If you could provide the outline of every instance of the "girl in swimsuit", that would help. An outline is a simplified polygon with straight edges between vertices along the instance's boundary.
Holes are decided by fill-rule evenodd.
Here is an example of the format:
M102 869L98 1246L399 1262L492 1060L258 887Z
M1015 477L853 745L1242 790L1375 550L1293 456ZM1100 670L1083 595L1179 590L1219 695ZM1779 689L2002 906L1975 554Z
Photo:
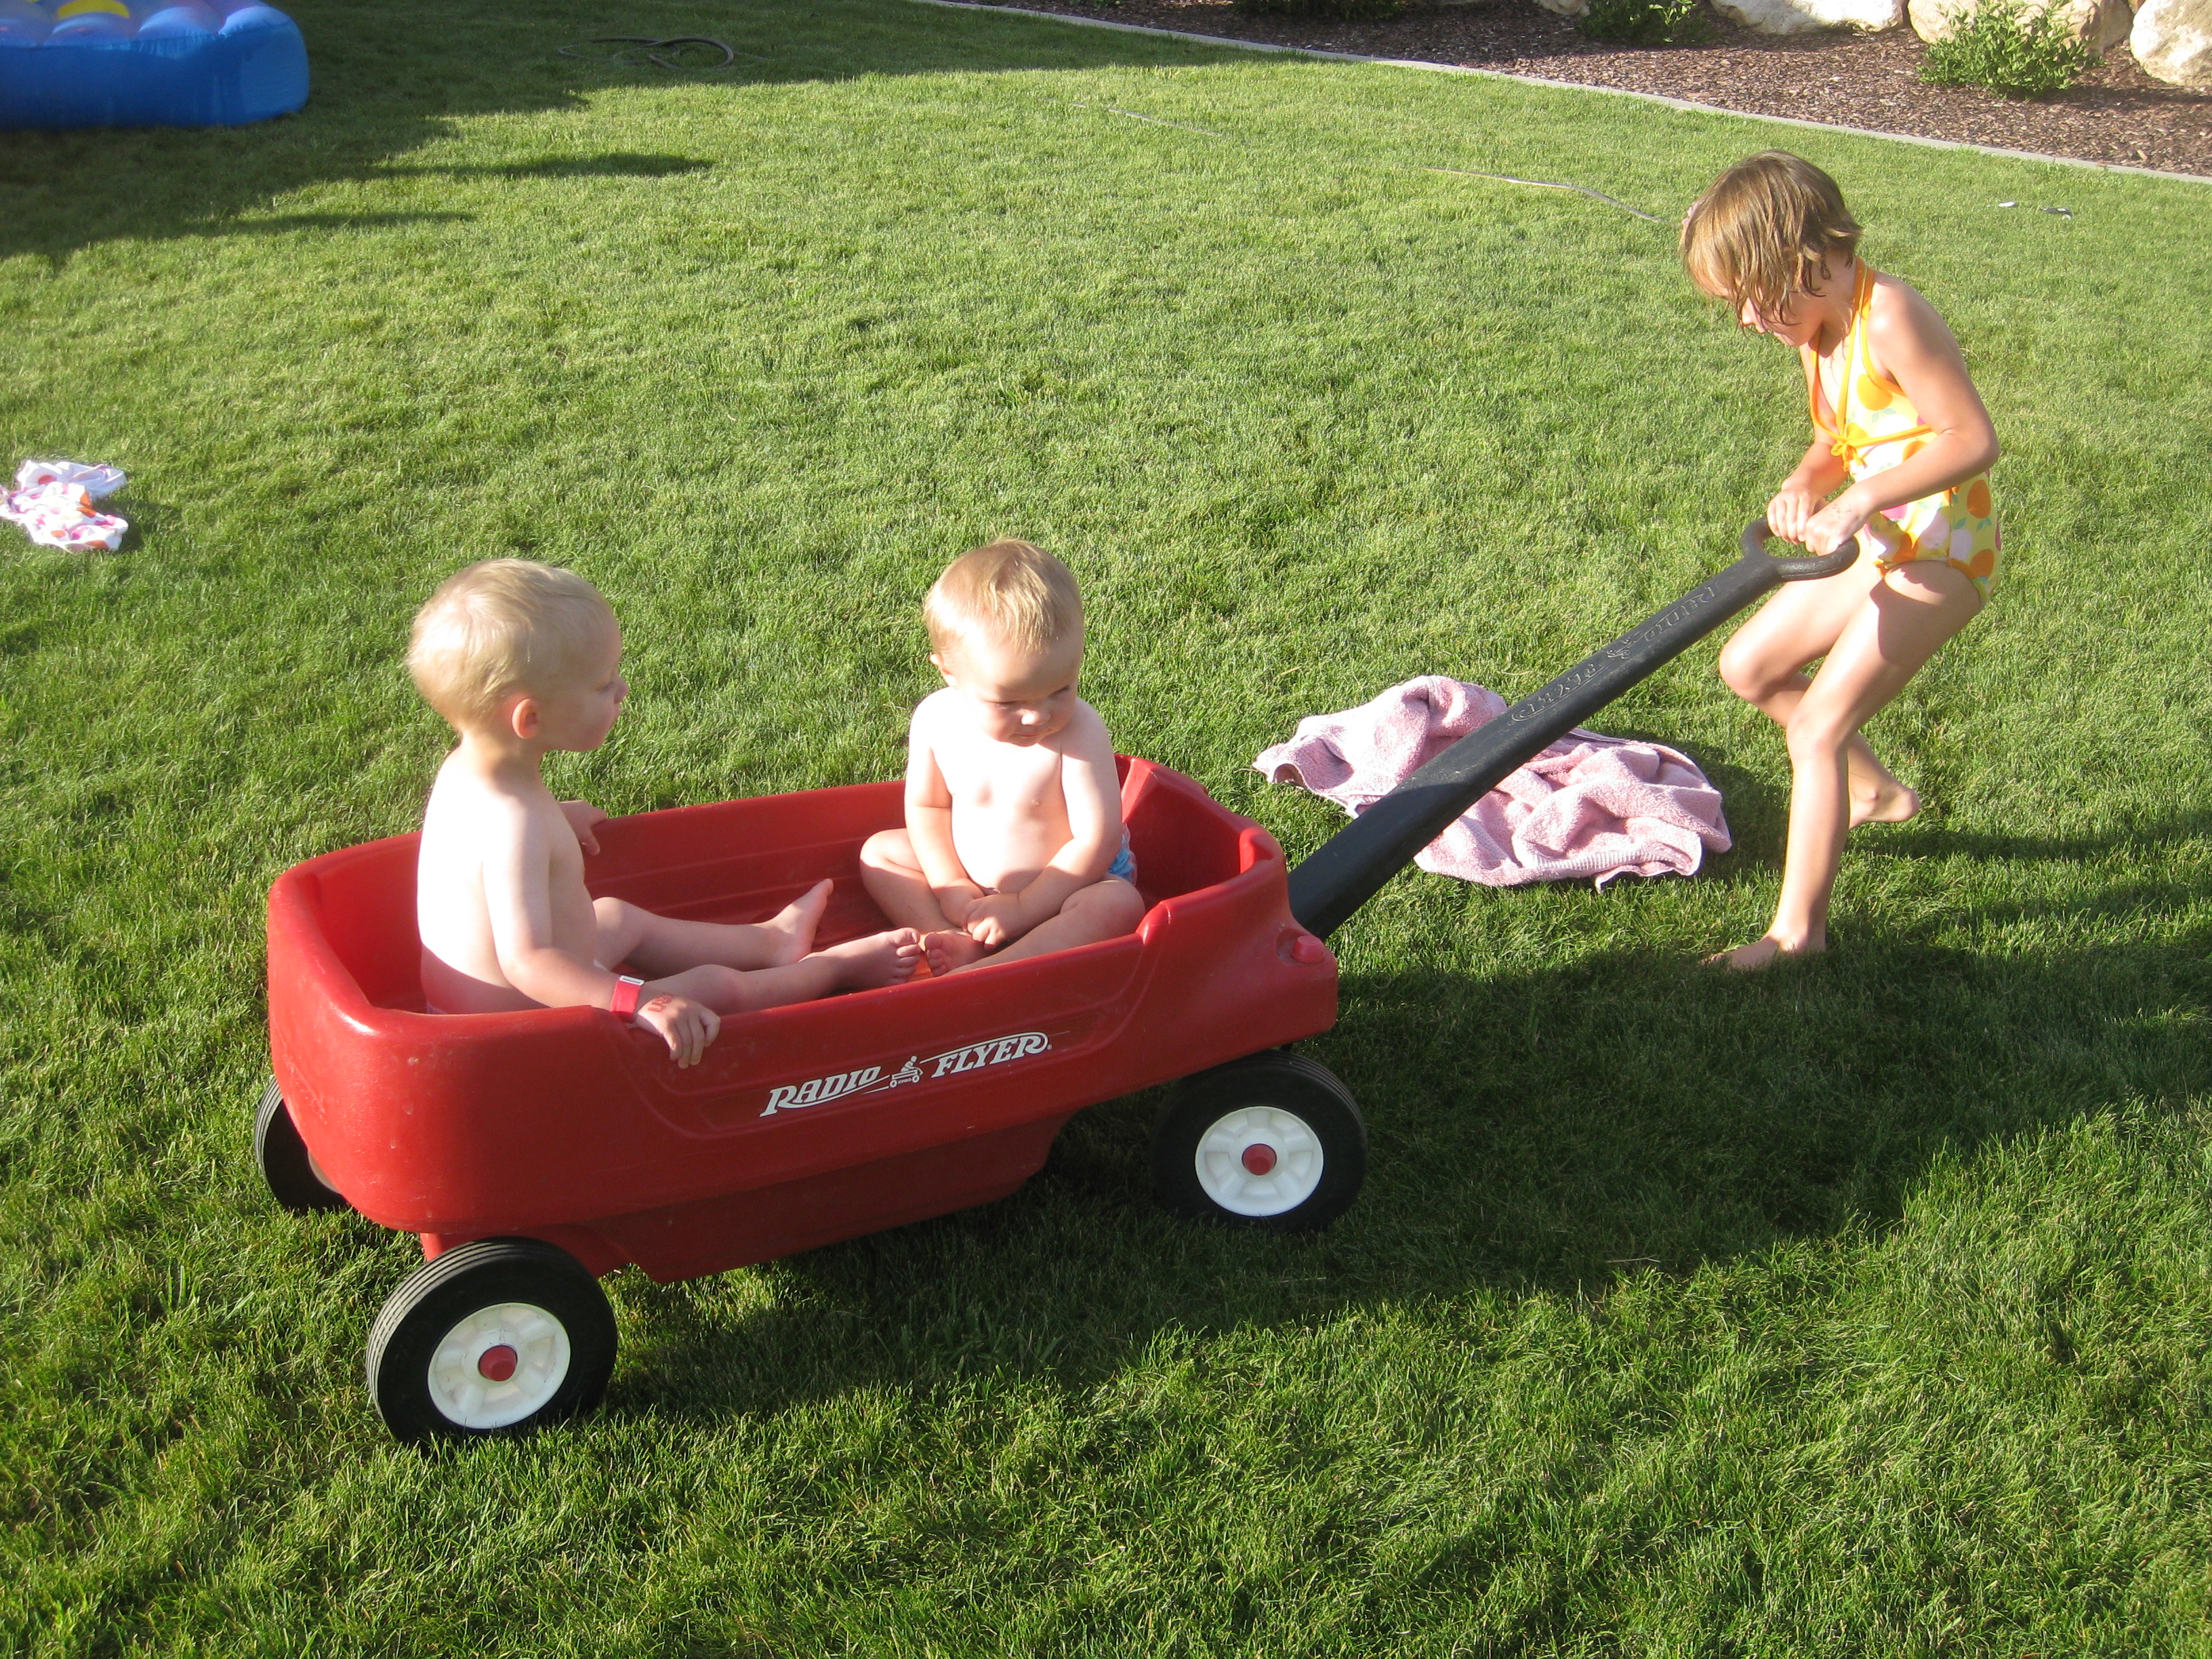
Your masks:
M1798 349L1807 379L1814 441L1765 509L1771 532L1822 556L1856 540L1863 556L1842 574L1781 588L1723 647L1717 666L1726 684L1785 729L1793 777L1783 886L1772 922L1761 938L1710 959L1739 969L1764 967L1780 957L1825 949L1828 907L1846 833L1863 823L1905 821L1918 811L1919 799L1881 764L1858 732L1987 601L1997 573L1998 535L1987 471L1999 453L1996 434L1952 334L1929 303L1903 281L1877 273L1856 256L1860 232L1832 178L1796 155L1769 150L1733 166L1692 205L1681 229L1681 257L1700 289L1734 306L1741 323Z

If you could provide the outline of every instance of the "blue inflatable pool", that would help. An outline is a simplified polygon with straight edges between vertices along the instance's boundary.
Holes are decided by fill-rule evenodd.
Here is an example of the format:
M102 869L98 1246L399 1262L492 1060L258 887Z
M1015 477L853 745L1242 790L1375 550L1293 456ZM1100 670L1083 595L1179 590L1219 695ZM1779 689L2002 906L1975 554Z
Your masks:
M305 44L293 20L259 0L0 0L0 129L229 125L255 122L300 109L308 93L308 70Z

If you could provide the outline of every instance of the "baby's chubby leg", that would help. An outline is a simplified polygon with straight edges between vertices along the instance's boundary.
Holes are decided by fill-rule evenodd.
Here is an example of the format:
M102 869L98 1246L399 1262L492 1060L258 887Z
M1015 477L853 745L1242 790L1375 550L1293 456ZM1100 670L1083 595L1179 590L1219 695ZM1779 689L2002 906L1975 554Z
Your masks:
M1055 915L993 955L982 956L981 945L975 946L976 955L965 962L951 963L944 971L1012 961L1124 935L1134 932L1146 911L1144 900L1133 884L1117 877L1109 877L1072 894ZM936 952L932 951L933 970L936 971Z
M913 848L908 831L900 829L879 832L864 844L860 858L864 884L881 910L892 922L915 929L921 937L932 975L940 975L975 961L983 954L984 947L972 939L944 911Z
M763 925L723 925L680 921L611 898L594 901L600 963L610 967L627 961L649 977L647 993L684 995L726 1015L818 998L836 991L900 983L912 975L921 956L919 937L910 929L893 929L816 951L809 950L832 884L825 879Z
M872 900L895 926L910 927L923 934L951 929L957 931L957 924L944 913L904 829L880 831L866 842L860 855L863 882Z
M923 957L919 938L911 928L899 928L831 945L791 963L746 971L714 964L702 965L652 981L647 992L671 992L696 1000L720 1013L749 1012L817 999L839 990L870 988L902 982L912 976Z
M719 924L688 921L661 916L620 900L603 898L593 901L599 935L598 961L611 967L628 960L647 975L659 976L710 963L744 970L757 970L788 965L807 956L833 885L825 878L766 922L759 924Z

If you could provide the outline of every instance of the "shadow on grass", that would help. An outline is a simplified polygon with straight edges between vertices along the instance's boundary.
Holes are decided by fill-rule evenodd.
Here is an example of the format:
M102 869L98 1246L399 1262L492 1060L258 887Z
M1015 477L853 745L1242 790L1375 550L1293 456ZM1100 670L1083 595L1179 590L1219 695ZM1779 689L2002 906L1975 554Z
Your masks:
M1371 1133L1369 1182L1358 1205L1328 1233L1300 1239L1173 1222L1152 1200L1147 1146L1158 1095L1097 1107L1072 1121L1040 1176L1001 1203L771 1265L777 1308L737 1312L713 1281L655 1288L626 1277L622 1295L643 1316L612 1405L713 1420L877 1385L940 1394L988 1375L1028 1376L1079 1389L1106 1382L1156 1340L1325 1321L1423 1302L1599 1292L1633 1271L1679 1273L1790 1242L1892 1223L1932 1158L2137 1100L2178 1100L2212 1076L2212 939L2144 927L2145 939L2094 949L1969 950L1913 937L1869 938L1835 955L1744 979L1651 952L1599 956L1554 971L1485 978L1430 970L1346 981L1340 1027L1305 1048L1336 1069L1361 1098ZM2044 911L2113 934L2212 897L2209 876L2143 880ZM2047 842L2040 855L2065 860L2110 853L2123 843ZM1915 847L1941 855L1972 839L1926 830ZM2039 855L2008 838L2007 857Z
M702 160L665 155L615 153L592 156L556 157L532 162L472 166L393 166L378 169L379 177L495 178L514 180L601 177L617 178L662 178L709 170L711 163Z
M208 224L182 234L213 237L283 235L307 230L362 230L387 228L401 225L461 222L472 216L464 213L447 211L402 212L356 214L330 213L300 214Z
M307 185L402 175L537 180L591 178L652 179L702 170L710 163L685 156L593 152L493 167L392 167L391 161L449 135L454 119L487 115L586 111L594 94L631 87L711 87L738 99L750 87L885 76L1245 60L1249 55L1026 18L957 13L897 0L828 0L802 7L718 6L672 0L635 27L720 36L745 52L730 69L708 73L563 58L558 48L608 32L611 13L583 0L495 0L435 10L367 7L341 0L287 0L308 41L313 85L300 114L240 129L9 132L0 150L0 258L27 253L57 262L102 240L204 235L232 228L234 217ZM237 228L295 229L347 222L344 216L307 215Z

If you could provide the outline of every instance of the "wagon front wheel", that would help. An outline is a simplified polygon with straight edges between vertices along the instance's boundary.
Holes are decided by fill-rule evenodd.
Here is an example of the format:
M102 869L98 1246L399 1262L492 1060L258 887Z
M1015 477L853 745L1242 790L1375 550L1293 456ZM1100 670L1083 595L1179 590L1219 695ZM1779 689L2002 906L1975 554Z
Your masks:
M614 1315L597 1279L568 1253L535 1239L504 1238L480 1241L445 1252L409 1277L387 1300L369 1335L367 1365L368 1389L392 1433L404 1441L519 1432L592 1409L603 1395L617 1356Z
M1171 1097L1154 1132L1153 1162L1156 1187L1164 1206L1181 1215L1291 1232L1325 1227L1352 1204L1364 1178L1365 1128L1353 1097L1336 1077L1316 1061L1287 1051L1273 1051L1241 1060L1183 1080Z
M276 1079L270 1079L258 1105L254 1133L254 1152L257 1163L273 1196L283 1207L296 1213L349 1209L348 1200L325 1181L298 1133Z

